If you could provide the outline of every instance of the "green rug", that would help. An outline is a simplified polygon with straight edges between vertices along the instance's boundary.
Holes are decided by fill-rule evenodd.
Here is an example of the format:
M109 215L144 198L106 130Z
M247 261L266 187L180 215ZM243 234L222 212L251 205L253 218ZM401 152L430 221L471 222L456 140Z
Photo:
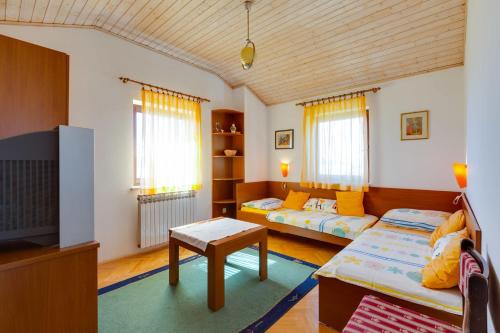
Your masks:
M318 283L311 276L318 266L270 251L268 257L268 279L260 283L258 273L258 251L254 248L247 248L228 257L228 261L225 267L225 306L217 312L213 312L207 308L207 259L201 256L194 256L181 261L179 283L175 288L168 285L168 266L134 277L99 290L99 332L181 332L185 333L196 332L264 332Z

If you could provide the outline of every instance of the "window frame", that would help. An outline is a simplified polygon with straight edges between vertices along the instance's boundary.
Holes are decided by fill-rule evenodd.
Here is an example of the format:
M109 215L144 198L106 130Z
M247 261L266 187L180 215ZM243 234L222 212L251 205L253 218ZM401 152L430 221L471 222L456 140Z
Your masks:
M136 186L140 186L141 182L141 180L138 176L137 171L138 173L137 166L137 115L138 113L142 113L142 105L138 104L135 101L133 104L133 168L134 172L133 179L133 185Z

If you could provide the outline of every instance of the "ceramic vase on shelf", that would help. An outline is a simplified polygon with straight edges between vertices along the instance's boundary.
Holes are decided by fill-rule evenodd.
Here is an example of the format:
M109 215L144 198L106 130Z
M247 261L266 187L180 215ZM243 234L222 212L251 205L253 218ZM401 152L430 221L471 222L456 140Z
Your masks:
M232 134L236 133L237 128L236 127L234 123L233 123L230 128L231 133L234 133Z

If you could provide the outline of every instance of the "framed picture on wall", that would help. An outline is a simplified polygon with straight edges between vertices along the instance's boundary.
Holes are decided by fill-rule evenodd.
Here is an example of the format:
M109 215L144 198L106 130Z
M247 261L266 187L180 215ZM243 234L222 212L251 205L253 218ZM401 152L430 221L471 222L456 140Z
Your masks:
M275 131L275 149L293 149L294 147L294 130L292 129L289 129L285 130L281 130Z
M406 113L401 113L401 141L409 140L429 139L429 111L425 110L426 111L421 111Z

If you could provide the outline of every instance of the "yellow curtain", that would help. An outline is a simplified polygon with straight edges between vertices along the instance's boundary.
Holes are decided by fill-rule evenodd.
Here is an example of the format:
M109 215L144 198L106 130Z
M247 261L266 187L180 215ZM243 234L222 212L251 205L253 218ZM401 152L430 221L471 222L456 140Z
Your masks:
M367 119L365 95L321 104L304 107L304 119L303 124L304 140L301 182L302 186L314 188L333 189L359 191L368 191L368 152Z
M146 194L195 190L201 189L201 108L200 103L178 97L142 89L142 124L141 128L142 146L140 153L140 166L139 175L142 192Z

